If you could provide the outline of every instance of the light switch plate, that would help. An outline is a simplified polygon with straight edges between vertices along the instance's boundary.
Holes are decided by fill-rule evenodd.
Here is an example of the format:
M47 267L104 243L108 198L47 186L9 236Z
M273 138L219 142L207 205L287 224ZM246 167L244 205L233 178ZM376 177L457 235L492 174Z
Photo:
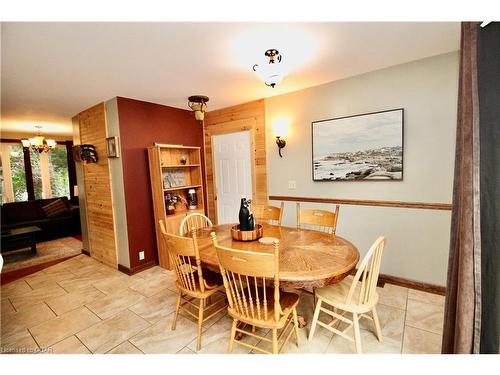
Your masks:
M296 189L296 181L294 180L289 180L288 183L288 189L292 190L295 189Z
M139 260L144 260L145 256L144 251L140 251L139 254Z

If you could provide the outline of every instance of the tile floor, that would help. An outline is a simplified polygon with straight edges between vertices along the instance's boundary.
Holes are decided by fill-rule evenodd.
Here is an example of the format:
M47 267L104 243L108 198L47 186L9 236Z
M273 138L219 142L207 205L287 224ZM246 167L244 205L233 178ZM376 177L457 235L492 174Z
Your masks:
M170 329L176 298L175 279L173 273L156 266L131 277L103 265L83 254L71 259L1 287L1 351L5 353L109 353L114 354L171 353L194 354L197 331L197 323L180 315L175 332ZM361 321L363 353L440 353L443 319L444 297L387 284L379 290L380 299L378 310L384 340L381 344L374 335L369 321ZM286 353L355 353L354 344L319 327L313 340L308 343L307 336L313 312L313 300L310 294L302 293L298 311L310 323L300 330L301 345L298 349L292 339L286 348ZM226 315L221 313L206 323L202 340L202 349L197 353L226 353L231 321ZM249 353L245 347L235 345L235 353ZM243 339L254 344L259 340L247 336Z

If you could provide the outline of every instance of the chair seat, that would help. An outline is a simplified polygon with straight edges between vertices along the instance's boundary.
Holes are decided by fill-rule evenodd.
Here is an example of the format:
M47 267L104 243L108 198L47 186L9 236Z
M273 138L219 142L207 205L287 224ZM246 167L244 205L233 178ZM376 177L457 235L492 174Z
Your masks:
M229 315L238 320L245 323L265 328L282 328L285 324L290 314L299 301L299 295L295 293L280 291L280 303L283 314L277 323L274 319L274 292L272 288L266 288L267 310L267 319L264 315L264 307L262 297L264 294L263 288L258 287L258 294L260 298L260 320L257 311L254 310L253 319L250 309L248 315L239 313L234 309L228 308ZM245 296L248 302L248 290L245 288ZM255 296L252 290L252 297L255 304Z
M336 284L317 289L315 291L316 296L333 306L349 312L364 313L370 311L373 306L375 306L378 301L378 295L375 291L373 300L366 304L358 304L361 288L360 282L356 287L351 300L349 304L345 303L353 281L353 276L348 276L340 282Z

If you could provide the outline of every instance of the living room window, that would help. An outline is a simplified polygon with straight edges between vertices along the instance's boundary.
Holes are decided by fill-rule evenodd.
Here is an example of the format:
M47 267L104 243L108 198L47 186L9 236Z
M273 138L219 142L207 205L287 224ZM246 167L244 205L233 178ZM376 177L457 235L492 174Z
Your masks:
M39 153L33 150L23 150L21 143L7 142L2 142L0 147L1 163L1 182L0 195L1 203L66 196L70 198L70 188L67 147L63 144L57 145L55 149L48 153ZM25 155L26 151L29 156Z

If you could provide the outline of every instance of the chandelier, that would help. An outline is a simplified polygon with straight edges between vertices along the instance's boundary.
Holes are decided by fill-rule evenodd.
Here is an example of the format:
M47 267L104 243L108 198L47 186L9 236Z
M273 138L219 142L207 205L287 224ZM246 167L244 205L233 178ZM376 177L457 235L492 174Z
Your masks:
M38 151L39 153L52 151L56 146L56 141L51 139L46 139L40 135L41 126L37 126L34 127L38 129L37 136L27 139L22 139L21 141L23 148L30 148L35 151Z
M277 49L268 49L264 55L268 58L268 63L260 66L256 63L253 67L253 70L257 73L267 86L274 88L276 84L280 83L283 80L284 76L283 68L281 64L282 56Z

